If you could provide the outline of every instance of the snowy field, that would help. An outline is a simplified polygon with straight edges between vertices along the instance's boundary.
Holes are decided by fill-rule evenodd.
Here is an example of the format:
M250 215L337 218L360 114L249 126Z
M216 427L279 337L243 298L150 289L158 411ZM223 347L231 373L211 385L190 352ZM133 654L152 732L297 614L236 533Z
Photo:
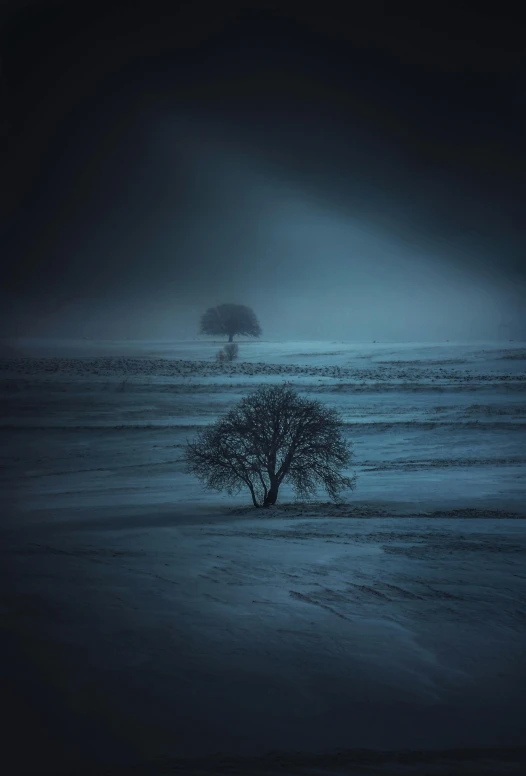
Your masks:
M522 773L526 766L526 636L526 343L438 343L240 342L240 361L230 365L215 363L219 342L86 342L25 340L3 346L0 361L2 486L3 498L0 614L4 672L3 700L10 713L3 748L10 774L122 773L169 774ZM183 470L183 443L259 385L284 381L340 410L354 448L358 485L345 504L298 503L285 487L275 508L253 511L248 492L234 497L207 492Z

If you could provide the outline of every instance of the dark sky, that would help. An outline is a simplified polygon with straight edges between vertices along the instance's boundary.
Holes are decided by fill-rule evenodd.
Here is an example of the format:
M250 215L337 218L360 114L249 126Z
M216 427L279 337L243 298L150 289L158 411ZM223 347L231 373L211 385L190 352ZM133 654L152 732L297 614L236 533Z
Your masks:
M307 11L304 3L257 3L63 2L4 2L0 46L3 127L2 185L3 205L2 253L6 259L0 300L4 334L192 337L202 306L230 300L254 305L267 336L352 339L470 337L524 333L523 295L526 288L526 151L526 24L507 3L414 3L368 2L345 18L342 4L318 4L318 11Z

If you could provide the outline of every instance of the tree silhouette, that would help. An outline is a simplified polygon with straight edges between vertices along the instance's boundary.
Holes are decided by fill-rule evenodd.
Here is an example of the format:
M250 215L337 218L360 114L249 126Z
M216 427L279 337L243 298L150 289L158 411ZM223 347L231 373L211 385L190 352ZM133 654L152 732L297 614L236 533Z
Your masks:
M344 476L340 471L351 463L352 453L350 445L342 437L342 421L336 410L326 407L320 402L302 398L290 387L284 385L261 388L242 400L222 418L199 433L194 441L186 443L185 458L189 471L199 478L207 488L234 494L246 486L249 490L255 507L268 506L276 503L280 486L288 478L299 497L313 496L321 485L334 501L339 501L342 490L355 488L355 477Z
M214 336L228 335L228 342L232 342L235 335L240 335L258 337L261 335L261 329L255 314L251 308L243 305L235 304L222 304L218 306L210 308L201 316L200 333Z

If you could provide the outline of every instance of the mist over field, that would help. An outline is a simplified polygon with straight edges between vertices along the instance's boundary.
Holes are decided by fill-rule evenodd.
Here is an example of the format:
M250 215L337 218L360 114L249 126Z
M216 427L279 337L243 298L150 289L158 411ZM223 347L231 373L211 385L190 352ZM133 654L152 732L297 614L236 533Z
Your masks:
M376 18L367 49L367 12L357 13L353 29L327 31L308 12L294 23L287 15L228 15L215 33L196 27L192 10L165 26L153 3L149 11L85 8L85 29L79 31L66 11L46 20L46 36L37 33L47 17L35 15L33 25L14 15L6 27L5 92L11 111L7 127L10 152L5 155L5 225L1 241L8 260L0 291L2 336L175 339L195 336L199 316L205 307L223 302L247 303L256 310L269 339L340 339L353 341L504 340L526 338L523 198L524 154L519 105L513 91L517 73L515 36L495 51L473 36L473 21L457 12L457 25L465 22L471 34L457 39L444 62L442 42L428 40L424 54L420 34L406 21L396 33L425 60L410 69L397 50L389 19ZM189 24L196 38L189 47L180 35ZM24 64L24 56L35 58L34 70ZM474 86L463 76L469 66Z
M508 340L525 338L524 289L517 279L502 275L497 253L488 258L481 247L470 245L462 238L438 237L418 221L418 211L410 207L405 218L382 218L382 205L372 215L345 203L333 204L328 195L291 182L270 166L215 139L212 130L198 132L199 123L190 143L176 128L163 128L162 142L156 142L155 125L148 128L147 154L154 168L178 182L184 155L185 203L169 211L167 203L127 231L115 224L110 238L104 228L64 257L65 265L45 298L31 296L7 321L5 333L33 336L121 339L180 339L197 335L199 316L206 307L225 301L246 303L258 311L267 339L338 339L358 341ZM107 256L107 263L97 271L97 289L93 289L93 272ZM151 170L143 185L157 188Z

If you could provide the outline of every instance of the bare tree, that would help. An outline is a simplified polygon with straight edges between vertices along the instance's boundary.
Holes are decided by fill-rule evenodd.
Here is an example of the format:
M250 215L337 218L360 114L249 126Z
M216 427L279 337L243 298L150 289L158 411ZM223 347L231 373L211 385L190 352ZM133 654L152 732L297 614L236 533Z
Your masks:
M290 387L283 385L261 388L242 400L222 418L199 433L194 441L186 443L185 457L188 469L210 489L227 492L232 495L246 486L249 490L255 507L268 506L276 503L280 486L286 478L290 481L297 494L302 497L314 496L319 485L323 487L334 501L340 500L342 491L354 488L356 478L344 476L340 471L351 464L352 454L350 444L342 438L342 421L336 410L326 407L320 402L302 398Z
M221 362L232 362L238 358L239 349L237 343L228 343L216 353L216 361Z
M237 343L228 343L223 349L225 354L226 360L230 362L237 360L239 353L239 348Z

